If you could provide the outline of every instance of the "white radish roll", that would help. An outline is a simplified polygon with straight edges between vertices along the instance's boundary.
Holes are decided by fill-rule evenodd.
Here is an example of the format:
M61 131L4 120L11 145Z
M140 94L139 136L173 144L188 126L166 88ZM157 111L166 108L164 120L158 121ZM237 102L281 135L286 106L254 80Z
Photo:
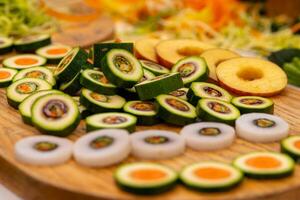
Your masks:
M289 128L289 126L287 122L286 122L281 118L280 117L268 114L260 113L253 113L249 114L245 114L236 120L236 132L238 136L246 140L253 142L273 142L278 141L288 136Z
M175 132L158 130L148 130L146 131L141 131L131 134L132 150L132 154L138 158L147 159L155 159L153 160L171 158L182 154L185 150L185 143L184 138L179 135Z
M15 145L15 156L17 160L23 163L33 165L43 166L56 165L63 164L71 158L72 154L73 143L70 140L53 136L32 136L19 140Z
M201 123L196 123L188 125L183 128L180 133L184 138L187 146L195 150L201 151L210 150L216 150L225 148L231 145L233 142L235 138L235 132L234 128L228 125L222 123L206 122L199 122Z
M111 165L118 163L127 158L130 153L131 149L129 134L126 130L114 129L102 129L104 130L90 132L90 133L80 138L75 142L74 147L74 152L73 150L75 160L80 164L85 166L96 167L103 167Z

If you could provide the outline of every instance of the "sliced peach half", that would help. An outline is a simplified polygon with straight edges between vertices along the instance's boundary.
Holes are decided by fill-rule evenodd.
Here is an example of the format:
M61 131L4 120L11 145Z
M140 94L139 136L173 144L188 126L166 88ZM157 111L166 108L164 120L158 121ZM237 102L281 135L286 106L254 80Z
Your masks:
M284 71L280 67L273 63L262 59L254 58L242 58L238 58L230 59L219 64L216 69L217 78L222 86L230 91L239 95L252 95L267 97L276 95L283 91L287 84L287 77Z
M145 39L141 39L135 42L134 48L135 50L135 55L137 58L151 61L157 63L156 53L155 51L155 47L159 42L161 40L151 38L147 38Z
M185 57L190 56L198 56L202 54L205 50L209 49L214 48L214 46L201 42L197 40L185 39L177 39L173 40L166 40L161 42L157 44L155 48L158 61L160 64L168 68L172 68L173 65L179 60Z
M208 66L209 70L209 77L214 80L217 81L216 70L216 66L220 63L226 60L239 57L241 56L232 51L224 49L218 48L214 48L216 49L211 49L204 51L201 55L205 60Z

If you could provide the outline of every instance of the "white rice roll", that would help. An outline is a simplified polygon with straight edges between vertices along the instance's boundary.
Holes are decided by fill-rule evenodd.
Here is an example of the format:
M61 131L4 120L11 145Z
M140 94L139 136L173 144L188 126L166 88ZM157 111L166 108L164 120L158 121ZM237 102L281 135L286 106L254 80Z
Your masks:
M105 129L91 132L88 134L83 136L76 141L74 145L74 149L73 154L76 161L80 164L85 166L96 167L103 167L112 165L120 162L127 158L130 153L131 149L130 140L128 131L119 129Z
M165 159L170 158L181 155L185 150L185 143L184 138L179 135L175 132L159 130L148 130L146 131L141 131L131 134L132 150L132 154L136 157L144 159L155 159L153 160L161 159Z
M228 125L222 123L208 122L199 122L201 123L196 123L188 125L183 128L180 133L185 139L187 146L195 150L201 151L210 150L216 150L223 149L231 145L233 142L235 138L235 132L234 128Z
M246 140L253 142L262 142L262 143L279 141L280 140L288 136L289 128L289 127L288 123L281 118L280 117L268 114L260 113L251 113L249 114L245 114L236 120L236 132L238 136Z
M17 160L23 163L32 165L45 166L56 165L63 164L71 158L72 154L73 144L70 140L53 136L32 136L19 140L15 145L15 156Z

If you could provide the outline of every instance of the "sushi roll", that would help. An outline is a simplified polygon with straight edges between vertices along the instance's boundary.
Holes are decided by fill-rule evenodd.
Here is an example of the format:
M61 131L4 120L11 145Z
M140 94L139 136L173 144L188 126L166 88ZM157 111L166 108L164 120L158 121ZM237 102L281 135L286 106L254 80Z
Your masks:
M34 52L38 49L40 48L48 45L51 44L51 36L48 34L36 34L34 35L29 35L21 38L14 41L14 48L19 52Z
M216 150L225 148L230 146L233 142L235 138L235 130L231 126L224 124L220 123L208 122L199 122L201 123L196 123L188 125L183 128L180 133L185 139L186 143L187 146L195 150L203 151L208 150Z
M187 93L189 89L187 88L181 88L179 89L178 89L169 93L171 95L177 97L186 101L188 100L187 97Z
M37 55L31 54L19 54L21 55L16 55L5 59L2 64L3 64L4 67L19 70L33 67L40 66L44 65L46 63L46 59Z
M0 88L6 87L10 85L14 76L16 75L18 71L14 69L4 68L0 68Z
M73 143L70 140L53 136L31 136L20 140L16 143L14 148L15 150L15 156L17 160L21 162L26 164L42 166L55 165L63 164L71 158L72 154Z
M178 156L184 153L185 149L185 142L183 137L174 132L169 131L155 130L149 130L143 131L136 132L131 135L132 149L132 154L136 157L144 159L151 159L155 160L162 159L166 159Z
M146 69L151 72L157 76L164 74L170 73L169 69L163 66L151 61L145 60L139 60L143 68Z
M218 162L206 161L208 162L203 162L190 165L185 167L180 173L179 177L182 183L189 188L204 192L212 192L223 191L228 190L238 185L242 182L243 178L243 174L239 169L227 164L222 163Z
M277 116L272 115L263 113L252 113L250 114L245 114L238 118L236 122L236 132L238 136L246 140L253 142L273 142L278 141L288 136L289 128L289 126L287 122L286 122L281 118Z
M288 154L291 157L297 162L299 162L300 160L300 136L295 135L284 139L284 140L281 141L281 152Z
M63 91L65 93L71 95L77 95L82 87L80 84L80 78L81 74L80 72L70 81L66 82L62 82L59 87L59 90Z
M274 104L272 100L270 99L265 98L256 96L239 96L241 97L236 97L232 99L232 104L239 109L242 114L249 113L257 112L260 113L264 113L273 114L274 108Z
M125 191L137 194L142 194L146 195L157 194L168 191L174 187L176 183L178 176L176 172L170 168L159 164L139 162L140 163L133 163L121 165L116 171L114 175L114 178L118 186Z
M241 156L237 158L233 161L233 165L243 171L245 175L252 178L263 179L268 179L285 177L290 175L293 173L295 166L294 160L287 155L279 153L271 152L253 152Z
M13 50L13 40L10 38L2 36L0 36L0 55L6 54L9 53Z
M52 63L55 64L59 63L59 62L62 58L68 54L68 53L72 48L69 46L64 45L60 44L50 44L52 45L45 46L40 48L36 50L36 54L45 58L46 58L48 63Z
M131 148L130 145L129 133L125 130L113 129L104 129L106 130L95 131L83 136L76 141L74 145L74 152L73 150L74 157L77 163L81 165L92 167L103 167L113 165L122 161L127 158L130 153Z

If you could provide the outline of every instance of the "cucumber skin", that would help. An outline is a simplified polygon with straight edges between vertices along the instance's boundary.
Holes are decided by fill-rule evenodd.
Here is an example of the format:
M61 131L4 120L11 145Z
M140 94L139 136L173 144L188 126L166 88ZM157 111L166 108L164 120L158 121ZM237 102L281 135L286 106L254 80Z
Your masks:
M18 107L21 102L15 101L7 97L7 101L10 106L16 109L18 109Z
M80 104L86 107L88 111L92 112L90 113L95 113L112 112L118 112L122 110L122 108L119 109L107 108L101 106L93 103L94 102L90 102L82 93L80 96Z
M21 115L22 119L22 121L26 124L33 126L33 124L31 119L32 118L24 115Z
M286 154L292 158L295 162L299 163L300 161L300 154L295 154L294 152L290 151L284 146L282 142L280 144L280 149L282 153Z
M172 76L164 79L160 79L157 81L153 82L149 84L144 84L136 86L135 87L135 88L140 99L141 100L147 100L152 99L157 96L161 94L168 94L173 91L183 87L183 82L179 74L180 73L177 74Z
M112 49L123 49L128 51L133 54L133 43L100 43L98 44L94 44L92 54L93 54L92 58L93 56L94 67L102 67L102 60L106 53Z
M13 45L9 46L1 48L0 49L0 55L2 55L12 52L13 48Z
M151 116L146 116L138 115L132 112L128 111L124 109L124 112L133 115L137 118L137 124L140 125L149 126L157 124L160 122L159 117L158 119L157 115Z
M9 86L12 82L12 80L7 80L9 81L1 82L0 83L0 88L4 88Z
M90 124L86 123L86 131L89 132L97 130L106 129L109 127L103 126L94 126ZM118 129L122 129L126 130L130 133L135 132L136 126L135 122L134 124L131 125L126 127L120 128L116 128ZM111 126L110 128L112 128Z
M201 98L201 97L195 95L194 91L190 88L187 93L186 95L187 97L188 102L195 106L196 106L198 102Z
M241 114L254 113L252 112L258 113L262 113L273 114L274 112L274 104L268 107L260 109L261 108L247 108L241 107L237 105L233 104L238 110L239 108L239 110Z
M108 61L106 56L105 55L101 61L102 70L107 79L112 83L117 86L121 88L129 88L133 87L137 82L138 84L138 80L136 81L132 81L124 80L119 77L115 75L109 67ZM139 77L142 78L142 77L143 76Z
M139 98L136 92L132 92L127 90L123 88L121 88L118 90L118 94L123 97L128 101L135 100L139 100Z
M74 122L64 129L60 130L52 131L42 128L44 127L39 126L39 124L33 122L33 125L42 133L55 136L61 137L65 137L69 135L76 129L80 122L80 114L78 114L78 115Z
M82 66L86 61L88 56L86 52L84 50L80 49L79 50L67 67L61 73L57 75L56 76L59 82L68 82L72 80L80 71Z
M157 101L155 103L157 104L159 109L158 110L158 116L164 121L170 124L178 125L181 126L193 123L195 122L196 118L189 118L180 116L176 114L174 114L170 112L162 106L161 107Z
M244 175L250 178L257 179L274 179L283 178L289 176L293 174L293 170L289 170L291 171L286 171L281 173L275 174L257 174L249 172L243 171Z
M39 41L37 41L32 43L26 44L19 44L15 45L14 43L14 47L17 52L23 52L27 53L34 52L38 49L40 48L51 44L51 39L50 37L43 40Z
M50 64L58 64L60 62L62 58L48 58L44 57L47 59L47 63Z
M84 87L95 92L107 95L113 95L117 93L117 89L115 86L114 88L110 87L106 87L99 84L97 84L90 80L86 78L81 74L80 79L80 84Z
M162 186L151 187L145 188L140 188L129 186L125 184L122 183L116 179L116 182L118 186L119 187L123 190L128 192L140 195L153 195L158 194L169 191L170 190L176 186L176 181L170 183Z
M72 96L76 95L79 91L81 88L80 81L79 83L80 74L75 75L77 76L69 86L63 90L62 90L63 92Z

